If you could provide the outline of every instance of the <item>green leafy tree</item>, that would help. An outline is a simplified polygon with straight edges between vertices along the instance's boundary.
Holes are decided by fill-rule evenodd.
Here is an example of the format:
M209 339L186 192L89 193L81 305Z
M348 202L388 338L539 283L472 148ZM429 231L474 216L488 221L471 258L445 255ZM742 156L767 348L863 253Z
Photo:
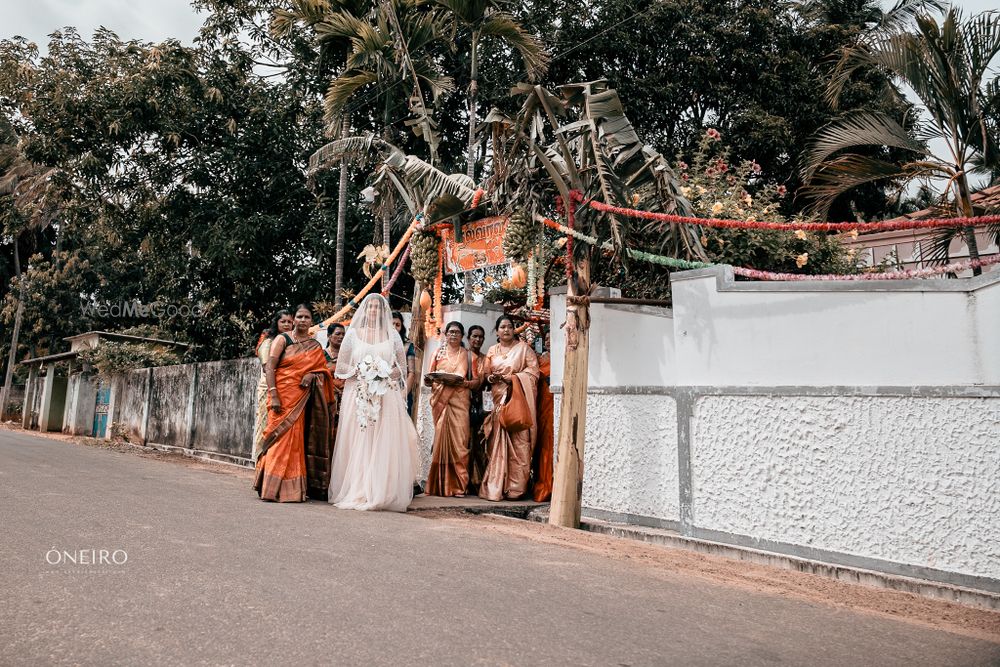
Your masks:
M803 174L810 184L805 193L814 200L816 209L823 211L836 197L862 184L893 179L909 180L939 178L946 184L941 198L962 216L973 216L969 174L994 171L1000 163L1000 147L996 134L990 132L989 105L996 95L997 84L989 66L1000 51L1000 14L984 12L964 22L960 11L952 7L940 22L927 14L919 16L914 30L890 34L848 51L840 62L828 90L828 99L836 104L854 72L863 67L878 68L913 91L920 101L921 119L910 121L872 110L853 111L821 129L806 156ZM857 149L872 146L892 147L905 152L908 158L899 162L867 156ZM940 234L931 258L947 261L948 246L957 231L949 230ZM971 259L979 258L975 229L968 226L963 233ZM945 140L945 151L935 152L928 143L934 138ZM1000 241L1000 225L990 230Z

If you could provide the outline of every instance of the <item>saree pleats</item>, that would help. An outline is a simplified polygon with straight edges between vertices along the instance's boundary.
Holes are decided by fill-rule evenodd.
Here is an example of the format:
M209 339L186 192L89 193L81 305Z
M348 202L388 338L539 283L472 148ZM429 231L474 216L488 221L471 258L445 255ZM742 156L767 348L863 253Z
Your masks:
M317 493L322 489L324 497L329 481L332 446L328 404L332 398L332 379L326 365L326 358L318 342L310 339L287 347L275 371L276 389L284 411L280 415L268 410L268 426L263 433L261 454L257 462L254 488L262 499L280 502L302 502L310 492ZM313 377L306 387L301 386L302 378L311 373Z
M528 489L537 422L536 401L536 384L539 373L537 356L526 343L519 342L504 356L499 344L492 346L487 354L486 374L500 374L509 372L520 379L532 418L533 427L511 434L499 425L498 409L503 405L510 386L507 382L499 382L491 387L495 410L487 417L484 427L488 451L488 462L479 491L479 496L487 500L518 499L523 497Z
M535 446L535 481L532 494L534 502L547 502L551 497L553 482L553 471L554 401L549 386L549 381L551 370L551 360L547 353L539 359L539 368L541 376L538 383L537 416L537 440Z
M440 383L434 383L430 401L434 423L434 438L431 463L428 475L426 494L438 496L453 496L466 494L469 478L469 450L470 428L469 414L471 397L469 388L446 386ZM463 350L459 359L453 362L444 357L435 359L432 370L454 373L465 377L467 373L467 356Z

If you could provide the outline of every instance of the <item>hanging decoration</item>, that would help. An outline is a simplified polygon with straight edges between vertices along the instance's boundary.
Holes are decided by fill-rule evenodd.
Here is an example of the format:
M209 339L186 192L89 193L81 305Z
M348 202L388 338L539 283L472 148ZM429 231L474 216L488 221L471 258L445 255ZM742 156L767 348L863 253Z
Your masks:
M390 293L393 286L400 276L410 256L412 248L412 242L406 248L398 263L396 268L390 279L382 291L382 296L388 296Z
M614 206L591 200L586 202L581 192L573 191L570 195L574 202L582 203L596 211L629 217L675 224L688 224L716 228L819 231L824 232L876 232L919 229L948 228L957 228L971 226L982 226L1000 223L1000 215L918 220L903 220L876 222L776 222L745 220L727 220L711 218L698 218L646 211ZM570 215L569 226L573 227Z

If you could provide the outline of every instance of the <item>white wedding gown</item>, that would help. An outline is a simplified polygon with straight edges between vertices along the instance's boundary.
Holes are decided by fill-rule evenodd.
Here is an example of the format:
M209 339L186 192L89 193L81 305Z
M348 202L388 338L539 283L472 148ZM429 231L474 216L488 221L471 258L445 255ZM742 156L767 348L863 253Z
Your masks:
M347 380L340 404L340 418L333 459L328 501L343 509L405 511L411 502L418 463L418 435L407 412L401 382L395 379L381 399L381 409L374 422L362 428L359 422L357 400L359 389L356 373L358 365L367 355L380 358L405 378L406 365L401 340L393 329L389 338L376 343L364 342L355 330L349 330L342 345L336 375Z

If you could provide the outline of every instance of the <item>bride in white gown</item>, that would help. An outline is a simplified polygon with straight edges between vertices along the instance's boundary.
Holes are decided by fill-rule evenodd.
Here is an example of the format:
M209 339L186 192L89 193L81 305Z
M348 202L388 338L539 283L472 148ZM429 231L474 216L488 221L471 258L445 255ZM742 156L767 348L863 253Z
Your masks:
M341 401L339 424L333 459L328 501L343 509L405 511L411 502L418 463L417 445L418 435L407 412L403 391L406 369L406 361L401 339L393 326L389 304L382 295L372 294L363 300L343 340L334 375L346 381Z

